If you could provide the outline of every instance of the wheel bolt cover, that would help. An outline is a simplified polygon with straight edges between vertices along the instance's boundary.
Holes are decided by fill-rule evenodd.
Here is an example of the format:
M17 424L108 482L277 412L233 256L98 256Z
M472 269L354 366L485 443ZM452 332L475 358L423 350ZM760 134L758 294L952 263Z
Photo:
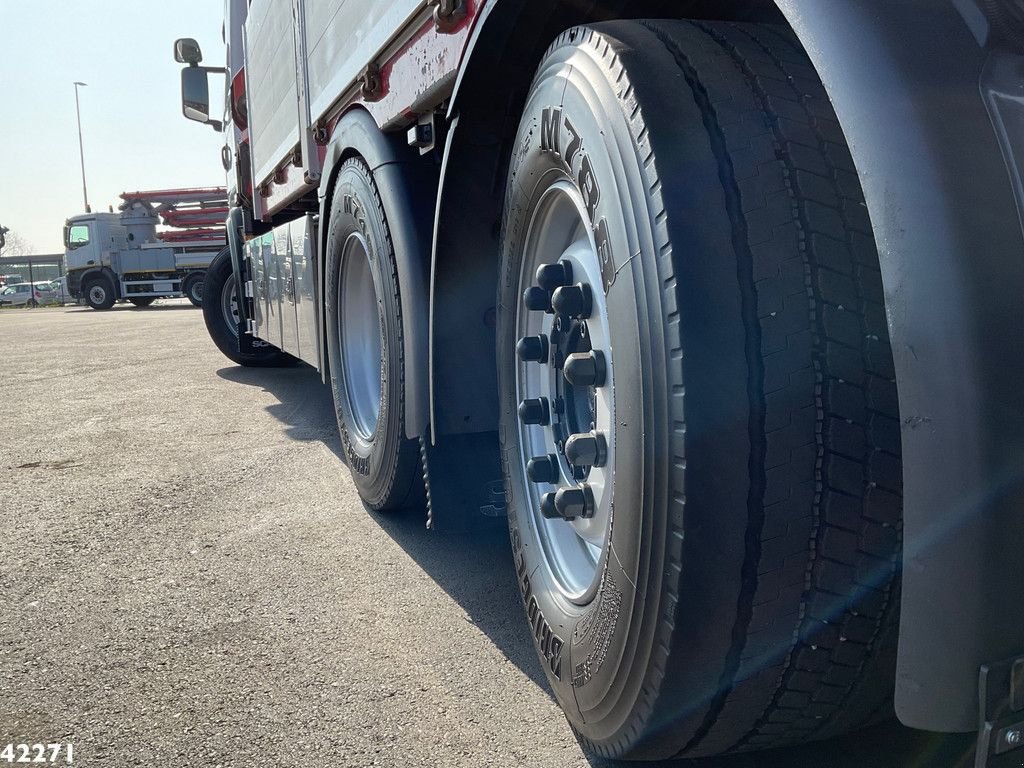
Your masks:
M550 422L550 410L549 401L545 398L539 398L537 399L528 399L521 402L518 409L519 418L524 425L532 425L547 426Z
M550 292L555 290L556 288L569 285L572 281L572 265L564 261L556 264L543 265L537 269L536 277L538 285L544 290Z
M551 313L552 310L550 294L545 290L537 286L533 286L524 291L524 303L527 309L531 311L541 311Z
M541 502L540 507L542 515L547 519L559 519L560 517L555 504L556 492L547 492L541 498Z
M526 337L519 340L517 347L517 353L520 359L525 362L534 362L547 363L549 356L549 343L546 335Z
M565 445L565 455L570 464L580 467L603 467L607 460L607 442L603 434L596 432L591 432L584 434L579 434L569 437Z
M598 351L583 353L574 353L568 356L564 365L564 376L571 385L581 387L602 387L606 382L606 365L603 353Z
M558 464L557 457L550 453L548 456L531 458L527 464L527 474L530 480L535 483L542 483L555 484L559 478Z
M585 485L579 487L559 489L555 494L554 506L558 516L569 521L579 518L589 518L593 516L595 508L593 492L589 486Z
M591 316L593 307L592 291L588 285L582 283L572 286L564 286L556 289L552 296L552 305L555 311L564 316L586 319Z

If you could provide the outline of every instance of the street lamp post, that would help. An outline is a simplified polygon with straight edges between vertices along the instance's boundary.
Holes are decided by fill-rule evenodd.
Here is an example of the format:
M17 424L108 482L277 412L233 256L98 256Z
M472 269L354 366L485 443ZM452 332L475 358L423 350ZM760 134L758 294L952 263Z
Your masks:
M83 191L83 196L85 207L85 212L90 214L91 210L88 200L84 162L84 152L83 147L81 125L79 101L79 87L88 85L84 82L74 81L75 91L76 111L78 134Z

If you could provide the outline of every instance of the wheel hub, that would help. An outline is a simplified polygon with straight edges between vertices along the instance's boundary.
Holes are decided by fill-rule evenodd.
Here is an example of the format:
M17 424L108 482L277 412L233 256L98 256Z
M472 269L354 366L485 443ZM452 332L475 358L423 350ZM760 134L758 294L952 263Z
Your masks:
M379 422L382 405L382 382L383 348L377 294L370 263L368 246L360 234L352 234L345 243L339 287L341 302L338 320L338 337L340 341L345 392L351 414L350 427L362 441L369 442L375 433Z
M521 303L517 310L517 395L519 399L519 424L524 480L545 560L562 592L571 600L583 600L594 587L611 530L612 475L614 464L614 406L609 325L599 258L583 203L575 187L565 180L554 184L538 201L528 232L520 281Z
M225 283L221 295L221 309L224 320L232 335L237 336L238 330L238 324L240 319L237 295L234 278L230 277Z

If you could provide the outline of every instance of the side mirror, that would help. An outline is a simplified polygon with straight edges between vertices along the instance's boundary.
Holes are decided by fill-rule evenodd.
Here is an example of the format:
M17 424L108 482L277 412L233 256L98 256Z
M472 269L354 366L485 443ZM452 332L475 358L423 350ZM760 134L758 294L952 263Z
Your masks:
M196 65L202 62L202 56L201 49L197 41L191 38L182 38L175 41L174 51L175 59L178 63L185 63L191 65Z
M205 124L213 125L214 129L220 131L223 127L221 122L210 118L210 104L208 74L208 69L195 66L190 66L182 70L181 75L182 105L183 115L188 119Z

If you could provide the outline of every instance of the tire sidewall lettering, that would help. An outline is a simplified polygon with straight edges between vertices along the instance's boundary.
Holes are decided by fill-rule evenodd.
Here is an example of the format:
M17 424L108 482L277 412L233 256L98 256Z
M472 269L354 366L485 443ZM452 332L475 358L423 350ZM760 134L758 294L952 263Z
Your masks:
M607 217L598 215L602 196L601 187L582 137L572 119L561 106L549 106L542 109L539 136L539 148L541 152L558 158L569 179L573 181L581 195L588 214L602 270L603 286L606 296L613 282L616 271ZM564 155L561 151L562 146L566 147Z
M340 339L336 338L337 318L340 296L340 276L343 268L342 247L346 238L356 232L362 236L377 295L378 328L387 328L381 301L383 287L379 285L379 252L385 236L369 219L367 212L372 207L361 197L369 192L363 185L357 175L343 169L337 193L341 195L340 206L332 218L329 236L329 258L327 298L329 309L328 321L330 330L331 380L341 441L347 464L353 472L364 477L370 477L376 470L379 459L375 445L387 423L390 407L389 380L386 363L389 358L389 333L381 332L381 392L380 413L375 433L367 443L353 435L348 427L347 408L344 395L345 386L341 372Z
M548 669L556 695L572 721L581 726L588 710L600 705L612 689L629 633L629 619L636 594L636 561L627 553L638 552L636 515L642 514L637 500L620 500L617 491L610 536L614 546L622 545L623 566L614 558L605 557L596 596L587 606L574 605L559 594L541 560L537 535L525 488L510 489L510 533L521 595L536 649ZM635 315L623 325L625 336L618 336L624 350L638 347L631 337L637 308L629 284L610 291L617 278L614 254L631 247L627 226L612 221L623 216L620 195L610 169L612 161L593 138L592 117L550 97L566 89L551 87L542 91L528 104L510 171L510 189L518 188L507 204L503 233L502 298L507 306L515 297L522 254L514 251L521 249L532 208L541 191L557 179L569 179L582 197L600 266L604 293L620 312ZM642 432L642 405L637 403L623 409L631 442ZM505 429L518 430L509 397L503 397L502 409L510 416ZM643 480L633 472L627 472L625 487L641 488ZM506 461L519 461L518 435L515 431L515 447L507 450ZM622 514L626 509L626 525L621 531L613 519ZM557 676L550 665L556 656L562 661ZM616 466L616 487L623 485Z

